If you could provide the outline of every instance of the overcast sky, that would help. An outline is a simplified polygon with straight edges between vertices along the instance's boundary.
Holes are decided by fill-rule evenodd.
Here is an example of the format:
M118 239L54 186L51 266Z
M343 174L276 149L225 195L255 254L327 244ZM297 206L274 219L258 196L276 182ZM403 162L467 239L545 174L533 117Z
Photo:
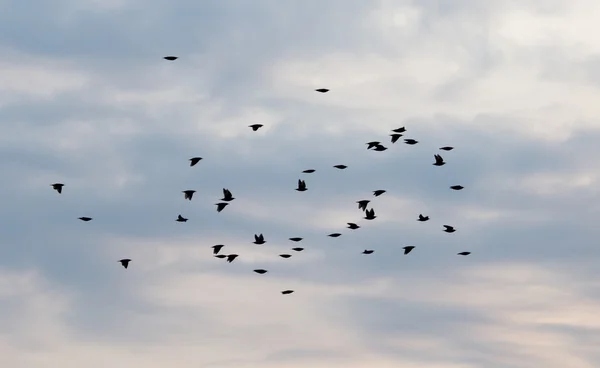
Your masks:
M596 368L600 366L600 258L599 230L600 84L599 2L590 0L421 0L417 1L317 0L151 0L0 0L0 360L4 368L176 367L181 368ZM389 142L390 130L403 126L418 145ZM378 219L366 222L355 201L370 199ZM211 256L214 244L226 244L222 252L240 254L232 264ZM237 198L220 214L215 211L224 187ZM379 140L390 149L383 152L366 151L366 141ZM294 191L299 178L305 178L308 192ZM435 153L441 153L448 164L433 167ZM192 202L184 199L181 190L196 189ZM266 245L251 244L258 233L265 234ZM62 195L51 189L54 182L66 183ZM187 160L195 155L205 158L192 168ZM441 231L445 223L457 227L453 235ZM120 258L133 259L127 270L118 263ZM255 133L247 126L256 122L265 126ZM429 222L416 222L419 213L431 216ZM359 230L345 229L347 221L360 224ZM376 188L388 190L381 197L371 195ZM262 276L251 271L258 267L270 270ZM174 222L179 213L190 220L186 223ZM448 189L457 183L466 187L461 192ZM441 146L455 146L453 152L438 151ZM289 237L304 237L302 243L291 243ZM416 246L406 257L401 247ZM180 58L172 62L162 59L169 54Z

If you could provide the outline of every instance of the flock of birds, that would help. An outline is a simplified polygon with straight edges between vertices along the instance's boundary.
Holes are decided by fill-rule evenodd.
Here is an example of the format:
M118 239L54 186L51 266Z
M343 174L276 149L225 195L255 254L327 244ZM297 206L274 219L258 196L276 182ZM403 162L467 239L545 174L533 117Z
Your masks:
M373 208L368 208L370 202L367 198L356 202L358 205L358 209L364 212L364 220L373 220L377 217ZM224 254L220 252L225 246L224 244L212 245L212 252L215 258L225 259L230 264L240 255L236 254ZM229 189L223 188L223 198L220 199L221 202L215 204L217 212L221 212L235 199ZM392 134L390 134L392 144L396 143L403 135L406 131L405 126L392 130ZM379 151L384 151L388 149L378 141L372 141L366 143L368 150ZM263 234L255 234L253 243L257 245L262 245L267 243ZM440 154L434 154L434 166L442 166L446 164L443 158ZM299 179L296 191L303 192L308 190L305 180ZM63 183L55 183L50 186L61 195L65 184ZM195 190L183 190L185 200L192 200ZM204 158L200 157L193 157L189 159L191 168L196 165ZM443 231L447 233L452 233L457 230L451 225L443 225ZM132 259L126 258L118 261L126 270ZM418 214L417 222L425 222L429 220L429 216ZM404 255L408 255L416 246L403 246ZM375 197L385 194L387 190L379 189L372 192ZM359 229L361 227L355 223L347 223L347 228L353 230ZM404 139L404 143L408 145L414 145L418 143L416 139ZM264 125L260 124L254 124L248 126L253 131L257 131ZM187 222L188 219L179 214L175 221L180 222ZM293 237L288 239L295 243L303 241L303 237ZM258 274L264 274L269 271L265 269L255 269L254 272ZM324 94L330 91L326 88L320 88L314 91ZM457 191L465 188L460 185L454 185L449 188ZM91 221L94 218L83 216L78 219L85 222ZM346 165L340 164L332 167L341 170L347 169ZM455 147L445 146L438 149L445 151L451 151ZM283 290L280 294L287 295L293 293L295 290ZM375 251L371 249L366 249L361 253L367 255L371 254ZM163 59L171 61L178 59L176 56L167 56ZM301 172L308 174L316 172L315 169L306 169ZM296 252L300 252L305 249L301 247L295 247L290 249ZM341 233L332 233L327 236L335 238L341 236ZM469 251L458 252L457 255L464 256L471 254ZM280 254L279 256L286 259L293 256L290 254Z

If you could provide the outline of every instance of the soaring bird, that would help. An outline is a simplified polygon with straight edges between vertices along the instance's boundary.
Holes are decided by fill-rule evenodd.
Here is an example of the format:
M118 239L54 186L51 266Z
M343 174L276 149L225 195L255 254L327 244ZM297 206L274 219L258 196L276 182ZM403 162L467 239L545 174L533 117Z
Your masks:
M264 274L268 272L267 270L263 269L255 269L254 272L260 274Z
M374 192L373 190L373 195L377 197L378 196L382 195L382 194L386 193L386 190L375 190Z
M185 193L184 194L184 199L187 199L191 201L194 193L197 191L193 190L186 190L181 192Z
M404 142L409 145L413 145L418 143L419 142L413 139L404 139Z
M321 93L325 93L329 91L329 89L324 88L321 88L314 90Z
M177 219L174 221L181 222L187 222L188 220L187 218L181 217L183 216L179 214Z
M81 217L77 218L85 222L91 221L93 219L90 217Z
M380 145L381 142L377 141L370 141L372 142L367 142L366 145L368 145L367 149L370 149L375 147L379 145Z
M217 255L224 246L225 245L220 244L218 245L216 245L212 246L213 250L213 254L216 255Z
M450 187L451 189L456 190L460 190L464 189L464 187L460 185L454 185Z
M357 229L361 227L354 223L346 223L348 224L347 228L355 230L353 229Z
M298 191L302 192L307 190L305 181L303 180L298 180L298 188L296 188L296 191Z
M220 200L228 202L229 201L231 201L235 199L232 195L232 194L228 189L224 188L223 189L223 198L220 199Z
M336 238L342 235L341 233L334 233L330 234L327 236L332 237Z
M333 166L335 168L342 170L347 168L347 166L345 165L340 165L342 164Z
M294 247L296 248L292 248L292 250L299 252L304 250L304 248L298 247Z
M289 240L296 242L298 242L302 240L304 238L298 237L292 237L294 238L289 238Z
M266 243L266 240L265 242L263 234L256 235L256 234L254 235L255 241L252 243L256 244L261 245Z
M227 257L227 255L221 254L217 254L219 255L215 255L214 257L222 259Z
M364 254L371 254L375 251L373 250L365 250L361 253Z
M202 157L194 157L189 159L190 163L190 167L192 167L196 165L199 161L203 159Z
M404 252L405 256L406 255L410 253L415 247L416 246L405 246L404 248L403 246Z
M217 212L221 212L229 203L223 202L221 202L214 205L218 206L217 207Z
M291 257L291 255L289 254L280 254L279 256L286 259Z
M260 128L264 126L261 124L254 124L252 125L247 126L251 128L252 128L253 131L257 131Z
M376 218L374 210L375 209L365 210L366 217L364 217L364 219L369 220L374 220Z
M373 148L373 151L383 151L387 150L387 147L386 147L382 145L379 144L377 145Z
M421 214L419 214L418 221L424 222L425 221L429 220L429 216L424 216Z
M465 251L463 252L457 253L457 255L466 256L470 254L471 254L471 252Z
M367 206L370 201L371 200L362 200L355 202L358 203L358 208L364 211L368 210L367 209Z
M440 150L449 151L453 150L455 148L450 146L446 146L444 147L439 148Z
M227 255L226 259L228 263L234 262L232 261L238 257L238 255L236 254L229 254L231 255Z
M306 169L308 170L304 170L303 173L313 173L317 170L313 169Z
M166 60L173 61L179 58L176 56L165 56L164 59Z
M440 154L436 154L434 155L435 161L436 162L432 164L435 166L443 166L445 163L443 159Z
M396 133L402 133L406 131L405 127L401 127L399 128L391 130Z
M395 133L390 135L391 139L391 143L393 144L397 142L399 138L403 136L403 134L399 134Z
M65 184L59 183L53 183L55 184L51 184L52 188L58 192L60 194L62 193L62 189L64 185Z
M131 263L131 259L123 259L119 260L119 261L124 268L127 269L128 267L130 261Z
M294 290L285 290L280 292L282 293L280 294L286 295L290 294L294 292Z
M444 231L448 233L452 233L456 231L454 227L449 225L444 225L442 226L446 229Z

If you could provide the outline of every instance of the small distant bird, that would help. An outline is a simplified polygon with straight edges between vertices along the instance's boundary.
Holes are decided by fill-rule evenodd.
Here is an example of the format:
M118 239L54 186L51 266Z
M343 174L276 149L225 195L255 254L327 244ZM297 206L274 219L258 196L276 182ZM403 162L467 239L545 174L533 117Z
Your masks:
M227 259L226 259L228 263L234 262L232 261L238 257L238 255L236 254L231 254L226 256Z
M304 250L304 248L298 247L294 247L296 248L292 248L292 250L299 252Z
M391 143L393 144L397 142L399 138L403 136L402 134L392 134L390 135L391 139Z
M308 170L304 170L303 173L313 173L317 170L311 169L306 169Z
M444 147L439 148L440 150L449 151L453 150L455 148L450 146L446 146Z
M218 206L217 207L217 212L221 212L229 203L223 202L221 202L214 205Z
M405 246L404 248L403 246L404 252L405 256L406 255L410 253L415 247L416 246Z
M226 201L231 201L235 199L232 195L232 194L228 189L224 188L223 189L223 198L222 198L219 200Z
M179 214L177 219L175 220L178 222L187 222L188 220L188 219L183 217Z
M224 246L225 245L220 244L218 245L216 245L212 246L213 250L213 254L216 255L217 255Z
M302 240L304 238L298 237L292 237L294 238L289 238L289 240L296 242L298 242Z
M196 165L199 161L203 159L202 157L194 157L189 159L190 163L190 167L192 167Z
M362 200L355 202L358 203L358 208L366 212L368 203L370 203L370 200Z
M361 227L354 223L346 223L348 224L347 228L355 230L353 229L357 229Z
M305 191L307 190L305 181L303 180L298 180L298 188L296 188L296 191L301 191L299 192Z
M454 185L450 187L451 189L456 190L460 190L464 189L464 187L460 185Z
M386 147L382 145L378 145L372 150L375 151L383 151L387 150L387 147Z
M59 183L53 183L55 184L51 184L52 188L58 192L60 194L62 193L62 189L64 185L65 184Z
M194 193L197 191L193 190L186 190L181 192L185 193L184 194L184 199L190 200L191 202Z
M327 236L332 237L336 238L342 235L341 233L334 233L330 234Z
M179 58L176 56L165 56L164 59L171 61L173 61Z
M93 219L89 217L79 217L79 219L85 222L91 221Z
M472 253L470 252L467 251L463 252L457 253L457 255L466 256Z
M402 133L406 131L405 127L400 127L402 128L393 129L392 131L396 133Z
M249 125L250 129L251 127L253 131L257 131L260 128L264 126L261 124L252 124L254 125Z
M373 190L373 195L377 197L378 196L382 195L382 194L386 193L386 190L375 190L374 192Z
M332 167L342 170L347 168L347 166L345 165L336 165Z
M366 217L364 217L364 219L369 220L374 220L376 218L374 210L375 209L365 210Z
M257 269L253 271L259 274L264 274L268 272L267 270L261 269Z
M291 257L291 255L289 254L280 254L279 256L286 259Z
M282 293L280 294L286 295L290 294L294 292L294 290L285 290L280 292Z
M361 253L364 254L371 254L375 251L373 250L365 250Z
M406 139L404 140L406 144L413 145L418 143L419 142L413 139Z
M445 163L441 155L435 154L434 156L435 160L435 163L432 164L435 166L443 166Z
M424 216L421 214L419 214L418 221L425 222L423 221L427 221L429 220L429 216Z
M265 242L263 234L256 235L256 234L254 235L255 241L252 243L256 244L261 245L266 243L266 240Z
M449 225L444 225L442 226L446 229L444 231L448 233L452 233L456 231L454 227Z
M366 145L368 145L367 149L370 149L378 146L381 143L378 141L370 141L372 142L367 142Z
M123 259L119 260L119 261L125 269L127 269L129 264L131 261L131 259Z
M321 88L314 90L321 93L325 93L329 91L329 89L324 88Z
M227 255L221 254L217 255L214 257L222 259L227 257Z

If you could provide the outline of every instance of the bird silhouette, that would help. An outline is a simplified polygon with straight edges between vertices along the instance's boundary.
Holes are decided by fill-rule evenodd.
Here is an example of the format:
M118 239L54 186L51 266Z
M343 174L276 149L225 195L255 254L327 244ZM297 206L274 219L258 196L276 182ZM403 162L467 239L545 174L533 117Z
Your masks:
M421 214L419 214L418 221L425 222L423 221L427 221L429 220L429 216L424 216Z
M348 224L347 228L355 230L353 229L357 229L361 227L354 223L346 223Z
M375 190L374 192L373 190L373 195L377 197L387 192L385 191L387 190Z
M406 131L405 127L401 127L399 128L391 130L396 133L402 133Z
M345 165L340 165L342 164L333 166L335 168L342 170L347 168L347 166Z
M450 146L446 146L444 147L439 148L440 150L449 151L453 150L455 148Z
M194 157L189 159L190 163L190 167L192 167L196 165L199 161L203 159L202 157Z
M124 268L127 269L129 264L131 261L131 259L123 259L119 260L119 261Z
M223 254L219 254L214 256L217 258L218 258L222 259L227 257L228 256Z
M55 184L51 184L52 188L58 192L60 194L62 193L62 189L64 186L64 184L60 183L53 183Z
M308 170L304 170L303 173L313 173L317 170L311 169L306 169Z
M290 294L294 292L294 290L285 290L280 292L282 293L280 294L286 295Z
M371 254L375 251L373 250L365 250L361 253L364 254Z
M230 254L226 256L227 259L225 260L230 263L234 261L238 256L237 254Z
M403 134L400 134L396 133L394 134L390 134L391 139L391 143L393 144L397 142L399 138L403 136Z
M177 219L174 221L181 222L187 222L188 220L187 218L181 217L183 216L179 214Z
M260 274L264 274L268 272L267 270L263 269L255 269L254 272Z
M217 212L221 212L229 203L223 202L221 202L214 205L218 206L217 207Z
M228 189L224 188L223 189L223 198L219 199L222 201L231 201L235 199L232 195L232 194Z
M413 139L404 139L404 142L409 145L414 145L418 143L419 142Z
M444 231L448 233L452 233L456 231L454 227L449 225L444 225L442 226L446 229Z
M456 190L460 190L464 189L464 187L460 185L454 185L450 187L451 189Z
M196 191L194 190L186 190L181 192L185 193L184 194L184 199L190 200L191 201L193 196Z
M289 240L296 242L298 242L304 239L300 237L292 237L294 238L289 238Z
M404 252L405 256L406 255L410 253L415 247L416 246L405 246L404 248L403 246Z
M247 126L251 128L252 128L253 131L257 131L260 128L264 126L261 124L254 124L252 125Z
M93 220L92 219L91 217L80 217L77 219L81 219L79 220L86 222Z
M327 236L332 237L336 238L342 235L341 233L334 233L330 234Z
M166 60L173 61L179 58L176 56L165 56L164 59Z
M434 155L435 161L436 162L432 164L435 166L443 166L445 163L443 159L440 154L436 154Z
M375 209L365 210L366 217L364 217L364 219L369 220L374 220L376 218L374 210Z
M362 200L355 202L358 204L358 208L361 210L366 211L368 203L370 203L370 200Z
M372 142L367 142L366 145L368 146L367 149L370 149L375 147L379 145L381 143L378 141L370 141Z
M298 180L298 188L296 188L296 191L298 191L302 192L307 190L305 181L303 180Z
M457 255L466 256L472 253L470 252L467 251L463 252L457 253Z
M387 147L384 146L379 144L380 145L376 145L373 149L373 151L383 151L387 150Z
M280 254L279 256L286 259L291 257L291 255L289 254Z
M220 244L218 245L216 245L212 246L213 250L213 254L216 255L217 255L224 246L225 245Z
M298 247L294 247L296 248L292 248L292 250L299 252L304 250L304 248Z
M263 234L256 235L256 234L254 235L255 241L252 243L256 244L261 245L265 243L267 242L264 239L264 238Z
M321 88L314 90L321 93L325 93L329 91L329 89L324 88Z

